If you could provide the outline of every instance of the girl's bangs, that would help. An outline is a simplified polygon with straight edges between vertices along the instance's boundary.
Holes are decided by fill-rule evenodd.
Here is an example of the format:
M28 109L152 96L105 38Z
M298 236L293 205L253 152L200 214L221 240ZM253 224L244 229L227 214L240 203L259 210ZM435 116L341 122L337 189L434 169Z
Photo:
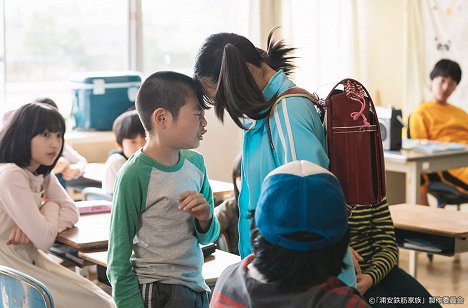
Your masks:
M59 132L63 135L65 132L66 127L65 126L65 122L63 118L58 111L49 109L41 108L37 114L34 120L33 127L33 136L40 134L46 130L56 133Z

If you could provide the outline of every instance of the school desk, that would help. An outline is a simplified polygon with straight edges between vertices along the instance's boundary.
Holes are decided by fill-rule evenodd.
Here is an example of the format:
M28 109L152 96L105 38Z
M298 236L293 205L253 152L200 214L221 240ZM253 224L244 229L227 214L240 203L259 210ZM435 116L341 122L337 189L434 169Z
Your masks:
M233 196L233 192L234 188L232 183L225 182L216 180L209 180L210 185L212 189L214 197L218 200L223 200L229 197ZM86 167L85 171L83 175L83 178L90 181L101 184L104 177L104 168L105 164L101 163L89 163Z
M79 220L75 226L58 234L56 242L75 248L78 250L90 250L107 249L109 236L111 215L108 211L107 213L101 213L81 215Z
M409 204L420 204L419 193L419 189L421 181L420 178L422 172L427 173L468 166L468 145L464 145L464 149L456 150L450 150L431 153L425 153L405 150L395 151L384 151L385 167L386 171L388 171L406 174L406 195L405 202Z
M204 259L204 263L202 269L202 274L204 278L207 285L213 287L221 274L227 267L240 261L241 260L239 256L217 249L214 253ZM101 277L107 266L107 251L103 251L101 252L79 252L78 255L90 263L95 264L99 266L98 270L101 274Z
M417 256L416 251L420 251L430 253L451 256L455 253L468 252L468 213L419 205L398 204L389 206L391 215L394 225L397 242L400 247L407 249L414 253L414 258L410 258L409 271L415 278L417 274Z

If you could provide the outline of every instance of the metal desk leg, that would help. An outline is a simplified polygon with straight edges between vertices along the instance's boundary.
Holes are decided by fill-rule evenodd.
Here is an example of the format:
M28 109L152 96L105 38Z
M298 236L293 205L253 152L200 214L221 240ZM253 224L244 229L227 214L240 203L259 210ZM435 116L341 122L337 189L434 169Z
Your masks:
M417 257L418 259L418 254L417 252L413 250L409 250L409 274L415 278L417 278L417 270L418 262Z
M411 162L408 166L408 170L406 173L406 204L412 205L419 204L420 200L419 195L419 191L421 182L420 178L422 169L422 162Z

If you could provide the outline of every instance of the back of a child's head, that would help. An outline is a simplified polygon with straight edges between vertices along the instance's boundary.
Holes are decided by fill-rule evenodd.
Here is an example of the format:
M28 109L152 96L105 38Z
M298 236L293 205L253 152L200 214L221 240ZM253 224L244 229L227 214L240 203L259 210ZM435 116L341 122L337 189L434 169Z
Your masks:
M208 109L207 105L205 105L202 99L202 94L201 90L194 80L190 77L180 73L169 71L160 71L151 75L144 81L139 90L136 100L136 108L146 132L152 132L152 114L157 108L162 108L168 111L176 120L181 107L186 104L188 98L193 97L197 98L200 104L203 109Z
M7 126L2 131L0 137L0 163L14 163L21 167L25 167L29 165L31 161L31 140L37 135L46 131L51 132L61 133L62 142L63 140L65 131L65 123L64 119L57 109L49 105L41 103L30 103L20 107L13 115ZM36 172L40 174L48 174L52 170L63 151L63 143L56 160L52 166L40 166Z
M435 65L433 69L430 74L430 79L432 80L435 78L440 76L445 77L449 77L453 79L458 85L461 80L462 74L462 73L461 69L458 63L454 61L447 59L440 59Z
M270 173L265 179L262 185L260 198L252 222L251 242L255 256L253 263L269 282L277 282L285 288L293 288L322 283L331 276L337 276L344 266L343 259L346 253L349 239L346 204L343 192L337 178L326 169L307 161L295 161L279 167Z
M276 28L270 32L267 43L267 51L255 47L253 43L245 37L234 33L219 33L211 35L207 38L197 54L194 70L195 76L202 84L209 84L216 89L216 98L210 98L206 92L204 98L206 102L214 105L216 115L222 122L224 118L224 110L228 112L234 122L241 128L246 128L240 120L244 115L252 119L261 119L269 114L263 111L271 106L272 102L265 102L262 91L256 83L247 64L253 65L259 68L265 63L276 71L281 70L288 75L295 68L292 62L294 57L289 54L295 49L287 47L282 40L273 40L273 34Z
M46 104L51 106L57 109L58 109L58 107L54 100L50 99L52 98L45 97L43 98L39 98L34 101L34 102L39 103Z
M125 112L116 118L113 124L113 131L115 135L117 144L121 147L123 139L133 139L139 135L145 138L145 130L141 122L137 110L132 110Z

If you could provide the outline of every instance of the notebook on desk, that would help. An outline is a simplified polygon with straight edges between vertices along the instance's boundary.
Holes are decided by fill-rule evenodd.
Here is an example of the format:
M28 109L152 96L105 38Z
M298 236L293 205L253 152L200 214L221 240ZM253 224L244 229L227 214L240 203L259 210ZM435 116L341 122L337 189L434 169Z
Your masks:
M79 201L75 202L76 207L77 207L80 214L81 215L85 214L100 213L111 212L112 206L112 202L105 200L91 200L89 201Z
M458 150L462 150L466 147L462 144L443 142L434 141L430 140L414 139L407 139L403 141L402 149L426 153L434 153L446 151Z

